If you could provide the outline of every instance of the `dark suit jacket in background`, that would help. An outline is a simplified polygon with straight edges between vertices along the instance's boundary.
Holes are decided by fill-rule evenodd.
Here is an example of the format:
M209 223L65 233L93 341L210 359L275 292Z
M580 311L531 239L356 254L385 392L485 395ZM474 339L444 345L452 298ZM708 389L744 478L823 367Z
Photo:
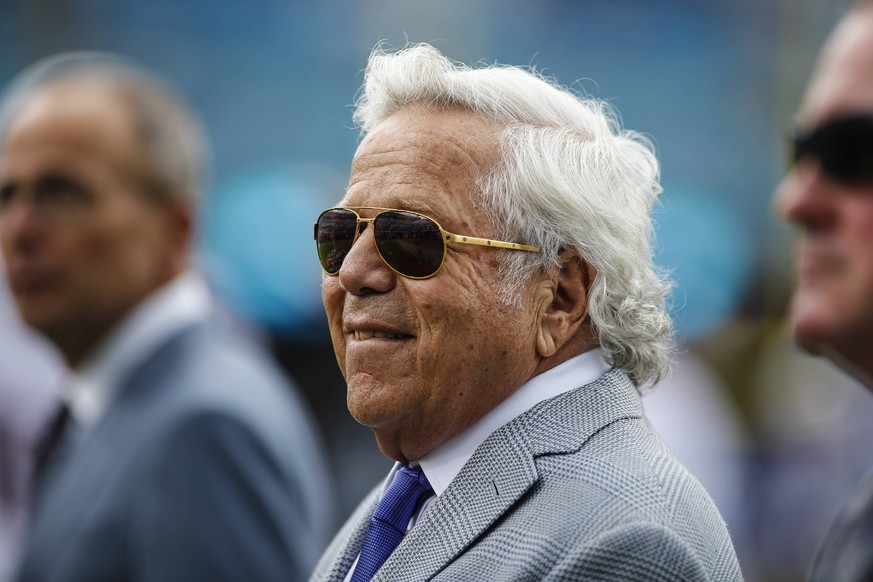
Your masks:
M812 566L809 578L810 582L860 582L873 581L873 472L867 476L862 485L840 512L825 538Z
M704 581L735 581L743 578L724 522L706 492L665 447L644 418L639 396L624 372L614 369L592 383L545 401L498 429L480 446L455 479L410 531L372 579L380 581L603 580L651 582ZM359 507L328 548L310 580L340 582L359 553L381 491L379 486Z
M37 495L33 527L20 572L20 582L93 582L130 580L159 582L234 581L240 582L298 580L306 578L331 532L331 502L322 452L308 419L293 390L263 355L228 336L213 323L199 323L176 334L127 377L106 414L80 441L65 441L51 461Z

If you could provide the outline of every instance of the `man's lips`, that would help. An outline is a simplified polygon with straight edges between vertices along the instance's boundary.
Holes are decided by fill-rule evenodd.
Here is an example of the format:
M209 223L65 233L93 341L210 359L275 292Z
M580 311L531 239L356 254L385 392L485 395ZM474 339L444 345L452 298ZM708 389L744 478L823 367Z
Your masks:
M356 330L352 332L355 339L358 340L367 340L375 338L398 339L407 339L413 337L407 334L399 334L376 330Z
M348 321L343 325L345 333L350 334L355 340L364 341L374 339L381 339L398 340L409 339L414 336L406 332L402 327L386 325L380 323L360 321Z

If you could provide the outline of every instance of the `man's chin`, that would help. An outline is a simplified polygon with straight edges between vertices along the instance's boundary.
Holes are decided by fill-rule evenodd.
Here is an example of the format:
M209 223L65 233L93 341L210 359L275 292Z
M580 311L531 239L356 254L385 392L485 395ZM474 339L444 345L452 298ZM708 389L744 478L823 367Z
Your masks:
M833 342L835 337L839 337L841 324L837 316L839 310L832 307L829 302L814 294L808 292L795 295L791 304L790 317L790 325L791 333L794 343L804 350L812 354L819 354Z
M795 344L802 349L807 352L814 355L819 355L824 351L826 351L831 342L831 334L828 328L820 322L807 317L796 316L792 319L791 328L792 338Z
M51 335L51 331L56 325L57 317L55 308L51 305L44 301L35 301L31 299L17 300L17 307L20 318L23 323L37 331L46 335Z
M18 312L21 320L25 325L44 336L56 344L63 336L65 331L71 327L66 310L62 306L46 297L41 300L37 300L30 298L17 301Z
M852 377L873 390L873 359L865 345L869 345L869 341L865 339L852 338L852 330L848 329L833 322L827 322L798 318L792 322L792 334L795 344L809 354L826 359Z

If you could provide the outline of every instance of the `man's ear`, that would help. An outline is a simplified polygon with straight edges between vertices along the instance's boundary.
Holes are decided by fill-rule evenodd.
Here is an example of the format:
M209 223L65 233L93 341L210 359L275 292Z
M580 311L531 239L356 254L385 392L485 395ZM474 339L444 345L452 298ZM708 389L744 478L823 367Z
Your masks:
M540 316L540 324L536 344L540 357L547 358L553 356L569 341L575 337L586 318L588 307L588 297L596 272L593 267L586 263L577 250L564 250L560 255L561 266L554 271L550 283L550 296Z
M185 269L188 263L194 236L194 210L191 204L180 200L173 200L154 207L156 211L162 214L161 222L162 226L160 234L162 238L162 246L167 254L166 259L168 265L172 265L173 271L180 271Z

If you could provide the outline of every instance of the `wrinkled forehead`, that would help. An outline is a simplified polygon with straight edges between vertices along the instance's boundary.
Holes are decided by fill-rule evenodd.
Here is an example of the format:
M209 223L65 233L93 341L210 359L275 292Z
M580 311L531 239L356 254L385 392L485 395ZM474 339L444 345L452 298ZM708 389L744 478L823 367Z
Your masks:
M449 173L454 169L469 169L472 165L481 170L489 168L498 157L498 138L502 125L466 109L455 107L441 107L415 103L403 108L388 117L376 126L360 144L353 162L353 171L361 164L377 164L391 161L391 154L409 152L421 157L432 172L439 170Z
M830 118L851 113L873 112L873 3L856 8L840 22L826 43L807 90L799 114L801 123L808 125L818 125Z

